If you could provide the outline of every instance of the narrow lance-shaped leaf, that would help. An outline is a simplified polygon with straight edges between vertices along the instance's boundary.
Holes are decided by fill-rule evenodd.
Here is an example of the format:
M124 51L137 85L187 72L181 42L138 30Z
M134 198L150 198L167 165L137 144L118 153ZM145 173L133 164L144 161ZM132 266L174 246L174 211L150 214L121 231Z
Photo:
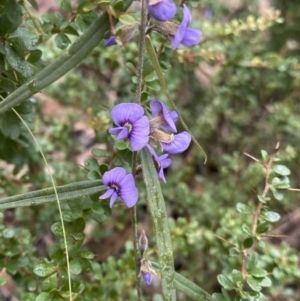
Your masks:
M175 277L172 243L169 229L168 218L165 204L157 174L152 157L147 148L144 148L141 152L142 164L144 180L146 186L148 202L155 228L157 251L159 261L161 278L162 278L162 289L165 301L176 301L176 291L174 283L174 275Z
M55 193L53 187L27 193L10 197L4 198L0 200L0 210L11 208L21 207L28 206L37 205L50 202L55 202L56 198ZM78 182L62 186L58 186L57 189L58 196L60 201L71 200L101 192L106 189L106 186L102 185L101 186L102 182L98 180L94 181L86 181Z
M212 296L196 284L183 276L180 274L175 272L175 286L177 290L182 292L187 296L193 300L198 301L210 301L212 300ZM153 267L156 269L159 269L159 264L155 262L151 262Z

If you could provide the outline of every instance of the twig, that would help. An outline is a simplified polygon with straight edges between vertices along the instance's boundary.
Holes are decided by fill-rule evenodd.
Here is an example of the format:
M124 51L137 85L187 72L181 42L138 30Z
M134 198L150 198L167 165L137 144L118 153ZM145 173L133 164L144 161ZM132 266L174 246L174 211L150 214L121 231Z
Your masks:
M270 189L269 179L273 163L276 155L280 147L280 143L278 141L268 163L264 164L256 158L246 153L244 153L244 154L252 159L257 162L261 164L265 167L266 171L265 180L265 184L262 196L264 198L266 197ZM255 211L253 223L252 228L252 235L256 237L256 232L258 224L258 222L262 207L263 203L259 202ZM242 252L242 263L241 270L244 280L247 276L246 266L248 251L249 249L245 248Z

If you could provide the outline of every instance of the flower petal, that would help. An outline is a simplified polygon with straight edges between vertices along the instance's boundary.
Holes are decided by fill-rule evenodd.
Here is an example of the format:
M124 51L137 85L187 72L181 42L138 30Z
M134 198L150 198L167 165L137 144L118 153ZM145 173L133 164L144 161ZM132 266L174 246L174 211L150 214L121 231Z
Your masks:
M150 102L150 107L153 117L155 117L162 113L166 124L164 127L166 129L171 131L169 132L177 132L173 117L177 118L176 117L176 113L178 119L178 115L176 111L169 112L166 107L164 103L158 100L154 100ZM172 116L171 114L172 112Z
M177 9L175 3L171 2L168 0L164 0L159 3L152 5L149 4L149 1L147 1L148 5L148 9L150 16L159 21L168 21L174 17L176 13Z
M153 277L151 273L148 273L142 272L142 276L146 284L147 285L149 286L151 284Z
M124 128L125 127L119 127L115 128L111 128L107 131L111 134L114 135L118 135Z
M128 138L129 137L129 133L128 129L124 127L115 140L117 141L119 140L123 140Z
M118 197L118 196L117 192L114 192L111 197L110 200L110 207L111 209L114 204Z
M137 104L131 103L122 103L117 105L112 109L111 114L113 120L116 125L120 126L124 126L124 124L128 122L132 124L137 120L144 116L144 111L143 107Z
M184 3L183 8L183 18L181 24L180 24L174 37L172 40L172 49L176 49L184 38L185 34L187 28L191 22L192 18L191 14L187 6Z
M165 183L166 183L166 178L165 180L164 172L162 167L160 167L159 170L158 175L159 179Z
M125 176L126 176L126 172L124 168L118 167L116 167L112 169L111 170L104 173L102 179L103 184L110 187L110 185L115 184L120 187L120 183Z
M147 116L144 116L138 120L133 124L132 129L132 130L129 135L130 143L133 150L134 151L138 151L142 149L148 143L149 139L150 129L150 125L149 120Z
M104 42L105 47L107 47L118 44L116 42L115 36L111 35L113 36L111 36L107 39L105 40L105 44Z
M110 197L111 197L111 196L115 191L115 190L111 188L107 190L103 195L98 198L101 199L106 199Z
M183 132L174 136L174 140L170 143L161 143L161 145L164 151L169 154L178 154L183 152L187 149L190 144L191 140L191 135L187 132Z
M166 158L168 157L168 154L165 154L161 156L160 155L159 159L161 167L164 169L168 167L172 164L172 160L170 158Z
M135 181L133 175L131 174L127 174L120 183L120 186L119 195L122 199L128 208L129 208L133 207L136 203L138 199L138 191L135 185Z
M194 29L187 28L185 32L185 34L181 42L184 46L189 47L193 46L199 43L201 39L202 35L202 32L198 30Z

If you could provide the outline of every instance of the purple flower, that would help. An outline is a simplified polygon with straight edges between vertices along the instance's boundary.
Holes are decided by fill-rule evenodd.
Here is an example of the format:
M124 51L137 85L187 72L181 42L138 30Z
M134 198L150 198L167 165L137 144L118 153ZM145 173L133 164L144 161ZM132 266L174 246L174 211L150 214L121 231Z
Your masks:
M174 17L176 13L177 9L175 4L171 1L167 0L147 0L148 11L149 11L150 16L159 21L168 21Z
M103 184L109 188L103 195L98 198L101 199L105 199L110 197L110 205L111 209L118 197L119 197L124 201L125 205L129 208L133 207L136 203L138 199L138 191L135 185L135 182L132 174L126 174L125 168L116 167L111 170L104 173L102 179Z
M183 44L184 46L189 47L198 44L200 41L202 34L199 30L192 29L188 28L192 20L192 17L190 12L187 6L184 3L183 8L183 18L181 24L180 24L176 33L172 41L172 48L175 49L180 45L178 44Z
M174 135L174 136L173 140L169 143L164 143L162 142L160 143L162 147L163 151L169 154L179 154L185 151L189 146L191 142L191 135L187 132L181 132L181 133Z
M104 43L105 47L107 47L112 46L117 44L116 40L114 35L111 36L107 39L105 41L105 45Z
M146 146L156 163L156 167L158 168L158 175L159 179L166 183L166 180L164 174L164 169L170 166L172 162L173 161L169 158L167 157L169 156L168 154L164 154L160 156L158 156L152 147L148 144Z
M121 140L125 140L129 139L131 146L133 151L139 151L148 143L149 139L150 125L148 117L144 115L144 109L140 105L132 103L123 103L117 105L112 109L111 114L112 118L114 122L118 127L109 129L109 133L113 135L117 135L116 141Z
M150 103L150 108L154 119L151 120L151 126L158 127L162 126L165 129L170 132L177 132L176 128L175 123L178 119L178 113L175 111L168 111L164 103L158 100L152 100Z
M143 278L145 282L148 286L151 284L153 277L151 273L147 272L141 272Z
M205 9L204 14L204 18L206 19L210 19L212 16L212 10L210 9Z

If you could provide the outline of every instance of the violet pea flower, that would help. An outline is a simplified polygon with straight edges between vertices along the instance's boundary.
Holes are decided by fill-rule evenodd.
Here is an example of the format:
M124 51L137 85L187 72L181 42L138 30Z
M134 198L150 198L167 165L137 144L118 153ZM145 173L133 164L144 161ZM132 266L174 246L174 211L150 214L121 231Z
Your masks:
M176 13L177 9L175 3L169 0L147 0L147 4L149 13L150 16L159 21L168 21L174 17Z
M112 45L117 45L116 39L114 35L111 36L105 40L105 44L104 42L105 47L114 46Z
M202 35L202 32L198 30L194 29L188 28L192 20L192 17L190 12L187 6L184 3L183 8L183 18L181 23L178 28L176 33L172 40L172 48L175 49L181 44L187 47L190 47L199 43Z
M145 272L141 272L143 278L145 283L149 286L151 284L153 277L151 273Z
M162 101L156 100L152 100L150 103L150 107L152 114L153 118L154 117L150 123L155 126L157 125L160 126L170 132L177 132L176 128L175 123L178 119L178 114L175 110L173 111L168 111L165 105Z
M113 205L118 197L120 197L128 208L133 207L136 203L138 199L138 191L135 185L134 178L132 174L126 174L126 170L120 167L116 167L104 173L102 179L103 184L109 188L103 195L98 198L101 199L105 199L110 197L110 209Z
M185 131L175 135L174 136L173 140L169 143L160 142L163 151L169 154L179 154L185 151L189 146L191 142L191 136L187 131L186 133Z
M164 169L168 167L172 164L172 160L169 158L167 157L169 156L168 154L164 154L160 156L158 156L152 147L148 144L146 146L156 163L156 167L158 168L158 175L159 179L166 183L166 180L164 174Z
M111 114L112 118L114 122L118 127L109 129L109 133L113 135L117 135L116 141L121 140L129 140L133 151L139 151L149 142L150 125L148 117L144 115L144 111L143 107L137 104L131 103L122 103L117 105L112 109Z

